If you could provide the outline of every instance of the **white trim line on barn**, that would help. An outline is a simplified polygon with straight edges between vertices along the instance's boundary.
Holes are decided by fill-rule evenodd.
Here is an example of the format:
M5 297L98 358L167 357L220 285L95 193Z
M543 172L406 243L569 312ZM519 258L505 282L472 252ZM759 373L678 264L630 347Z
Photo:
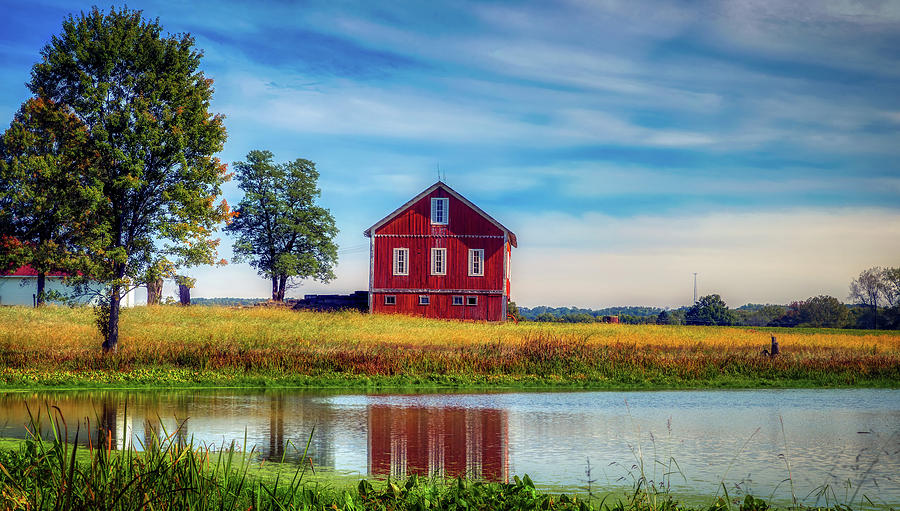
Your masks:
M371 293L415 294L421 294L425 293L440 294L497 294L502 295L504 290L494 290L452 289L414 289L392 288L380 288L378 289L373 289Z
M463 235L443 234L377 234L372 237L397 238L471 238L480 238L501 239L505 239L506 235L477 235L467 234Z

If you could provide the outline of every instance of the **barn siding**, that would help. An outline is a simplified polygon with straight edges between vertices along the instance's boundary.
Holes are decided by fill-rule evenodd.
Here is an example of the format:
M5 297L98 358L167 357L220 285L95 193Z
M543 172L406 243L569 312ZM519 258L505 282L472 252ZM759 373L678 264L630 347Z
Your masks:
M467 289L493 291L503 290L503 238L491 238L418 237L375 237L374 289ZM447 275L431 275L431 248L447 248ZM484 276L468 276L468 249L484 249ZM409 268L408 275L393 275L393 248L409 248Z
M502 321L502 306L505 296L498 294L489 295L485 294L478 294L478 306L463 305L459 306L452 305L452 293L433 292L427 293L389 293L377 292L373 293L373 312L383 314L403 314L429 318L486 321ZM429 294L431 305L418 305L419 294ZM384 299L385 295L392 295L396 297L396 305L384 305ZM463 296L476 296L473 294L459 293Z

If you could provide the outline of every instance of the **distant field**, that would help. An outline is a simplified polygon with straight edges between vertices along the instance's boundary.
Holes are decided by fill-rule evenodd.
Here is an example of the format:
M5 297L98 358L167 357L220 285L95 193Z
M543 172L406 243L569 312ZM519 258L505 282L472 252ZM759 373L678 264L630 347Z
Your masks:
M0 388L27 388L47 386L189 386L193 385L442 386L566 386L584 388L610 388L812 386L900 386L900 332L812 329L541 323L499 324L449 322L397 316L372 316L355 313L321 313L259 308L240 309L166 306L133 308L123 312L118 354L103 357L91 310L50 307L40 310L16 307L0 307ZM772 334L777 335L783 354L774 361L759 355Z

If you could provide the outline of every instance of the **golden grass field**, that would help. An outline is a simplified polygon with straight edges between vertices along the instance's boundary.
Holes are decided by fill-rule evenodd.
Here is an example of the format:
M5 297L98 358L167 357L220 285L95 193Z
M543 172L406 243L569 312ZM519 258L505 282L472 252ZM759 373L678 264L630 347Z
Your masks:
M331 313L299 312L286 309L158 306L127 309L121 315L119 352L103 357L91 309L47 306L43 308L0 307L0 386L80 385L299 384L491 384L567 384L583 386L828 386L835 385L900 386L900 332L811 329L768 329L729 327L535 323L503 324L453 322L398 316L374 316L352 312ZM774 361L758 354L769 345L770 335L777 335L783 354Z

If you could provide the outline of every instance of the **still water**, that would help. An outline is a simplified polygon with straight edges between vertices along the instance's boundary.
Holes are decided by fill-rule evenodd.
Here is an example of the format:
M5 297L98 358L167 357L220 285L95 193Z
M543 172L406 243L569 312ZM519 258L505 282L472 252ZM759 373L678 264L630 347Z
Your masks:
M57 405L69 424L69 435L74 438L75 422L102 429L115 445L139 447L153 432L176 431L180 439L209 444L247 443L261 458L299 463L299 453L314 430L309 454L316 468L372 476L419 474L447 476L467 475L501 481L525 473L541 484L582 490L627 487L642 473L655 484L668 483L675 491L708 496L721 490L723 482L730 494L748 493L787 502L793 493L801 502L814 503L816 492L827 486L845 503L858 491L856 501L864 494L877 503L900 504L900 389L853 389L845 390L463 393L417 394L350 394L288 390L214 390L26 393L0 394L0 437L25 437L26 403L32 410Z

